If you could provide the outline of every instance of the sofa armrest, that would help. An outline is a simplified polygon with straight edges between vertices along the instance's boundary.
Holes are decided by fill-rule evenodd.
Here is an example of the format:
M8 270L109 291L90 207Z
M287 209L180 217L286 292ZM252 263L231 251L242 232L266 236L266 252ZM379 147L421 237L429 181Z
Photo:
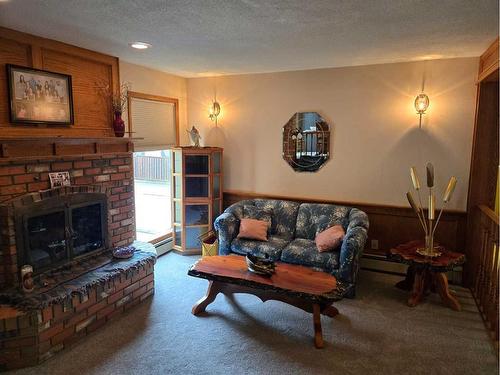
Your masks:
M231 250L231 243L238 233L239 229L239 220L232 213L225 212L216 218L214 224L214 228L218 231L219 247L219 255L226 255L230 254Z
M353 297L355 293L355 288L360 260L366 243L369 224L367 215L361 210L353 208L349 215L349 224L340 251L339 268L335 275L339 281L345 285L349 290L349 294L346 296Z

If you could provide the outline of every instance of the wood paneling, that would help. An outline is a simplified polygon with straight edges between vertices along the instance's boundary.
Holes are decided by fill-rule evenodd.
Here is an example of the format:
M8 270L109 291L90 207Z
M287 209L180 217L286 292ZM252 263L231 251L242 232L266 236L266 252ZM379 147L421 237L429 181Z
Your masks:
M480 65L478 75L477 100L472 149L467 208L467 240L466 253L468 260L465 266L464 273L465 285L472 286L475 282L480 261L481 249L476 245L482 241L476 237L480 235L477 219L477 212L482 205L494 210L499 164L499 83L498 76L499 66L498 61L499 43L498 38L485 52L480 58Z
M484 53L480 57L479 68L478 81L487 81L494 80L498 81L499 59L499 38L497 38Z
M301 197L279 196L275 195L233 191L224 191L224 208L243 199L264 198L289 200L293 201L313 203L328 203L356 207L366 212L369 217L370 225L365 253L380 254L385 254L389 249L410 241L424 238L424 234L417 218L411 208L375 204L348 202L342 202L331 200L324 200ZM451 251L464 252L465 238L465 225L466 213L459 211L444 211L436 233L436 241ZM379 250L370 249L371 239L379 240Z
M107 85L115 91L119 86L119 71L117 58L52 40L46 39L0 27L0 137L51 137L55 136L68 137L113 137L112 123L113 115L109 100L103 96L99 88ZM5 64L14 64L72 75L75 121L71 126L26 125L9 123L7 85Z
M498 349L499 331L499 282L498 278L499 272L499 216L487 206L480 205L473 211L473 218L474 234L471 240L474 248L476 249L478 261L473 273L473 281L471 287L472 293L487 328L491 333Z
M28 44L20 43L9 39L3 38L0 30L0 131L3 135L3 127L9 123L8 96L8 85L5 64L7 63L25 66L31 66L31 49Z

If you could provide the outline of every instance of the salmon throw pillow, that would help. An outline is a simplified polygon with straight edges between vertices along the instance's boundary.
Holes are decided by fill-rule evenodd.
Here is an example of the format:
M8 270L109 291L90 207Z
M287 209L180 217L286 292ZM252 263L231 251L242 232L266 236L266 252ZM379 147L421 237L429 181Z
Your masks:
M237 238L249 239L263 241L268 241L267 236L267 232L270 224L268 221L252 219L242 218L240 222L240 226L239 231Z
M319 252L333 251L339 246L343 239L345 235L345 231L341 225L335 225L321 232L316 235L315 242Z

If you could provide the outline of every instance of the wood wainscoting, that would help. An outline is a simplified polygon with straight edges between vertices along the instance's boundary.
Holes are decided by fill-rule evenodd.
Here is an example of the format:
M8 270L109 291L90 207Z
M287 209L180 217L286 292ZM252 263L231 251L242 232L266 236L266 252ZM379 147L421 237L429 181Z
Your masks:
M112 125L113 115L109 100L102 93L102 87L107 86L116 91L119 87L119 71L118 58L52 40L39 37L0 27L0 132L2 137L107 137L114 136ZM6 63L71 75L73 88L73 98L75 119L73 125L69 126L27 125L9 123L9 105L7 85Z
M349 206L359 208L369 215L370 225L365 251L366 254L383 255L391 248L406 242L425 237L418 220L411 208L366 203L342 202L333 200L317 199L301 197L283 196L236 191L224 191L224 209L232 204L245 199L262 198L287 200L311 203L325 203ZM446 210L443 214L436 235L436 241L452 251L464 253L465 240L466 212ZM371 249L371 240L378 240L378 250Z
M497 196L497 182L499 170L499 55L500 43L498 37L480 58L480 65L478 75L476 110L472 147L467 207L468 219L466 253L468 260L464 268L465 284L470 287L475 286L481 251L475 244L480 242L474 238L480 234L477 230L478 211L482 211L479 207L484 206L495 212L495 203Z

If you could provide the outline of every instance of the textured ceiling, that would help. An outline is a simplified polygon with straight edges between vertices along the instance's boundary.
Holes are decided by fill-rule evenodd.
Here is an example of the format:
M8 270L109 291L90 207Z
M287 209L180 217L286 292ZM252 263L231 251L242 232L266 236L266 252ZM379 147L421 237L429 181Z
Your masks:
M208 75L282 71L456 57L479 56L498 34L498 0L306 0L289 1L267 0L17 0L0 0L0 25L62 41L117 56L123 60L190 77ZM128 43L139 40L154 44L150 50L139 51L128 48Z

